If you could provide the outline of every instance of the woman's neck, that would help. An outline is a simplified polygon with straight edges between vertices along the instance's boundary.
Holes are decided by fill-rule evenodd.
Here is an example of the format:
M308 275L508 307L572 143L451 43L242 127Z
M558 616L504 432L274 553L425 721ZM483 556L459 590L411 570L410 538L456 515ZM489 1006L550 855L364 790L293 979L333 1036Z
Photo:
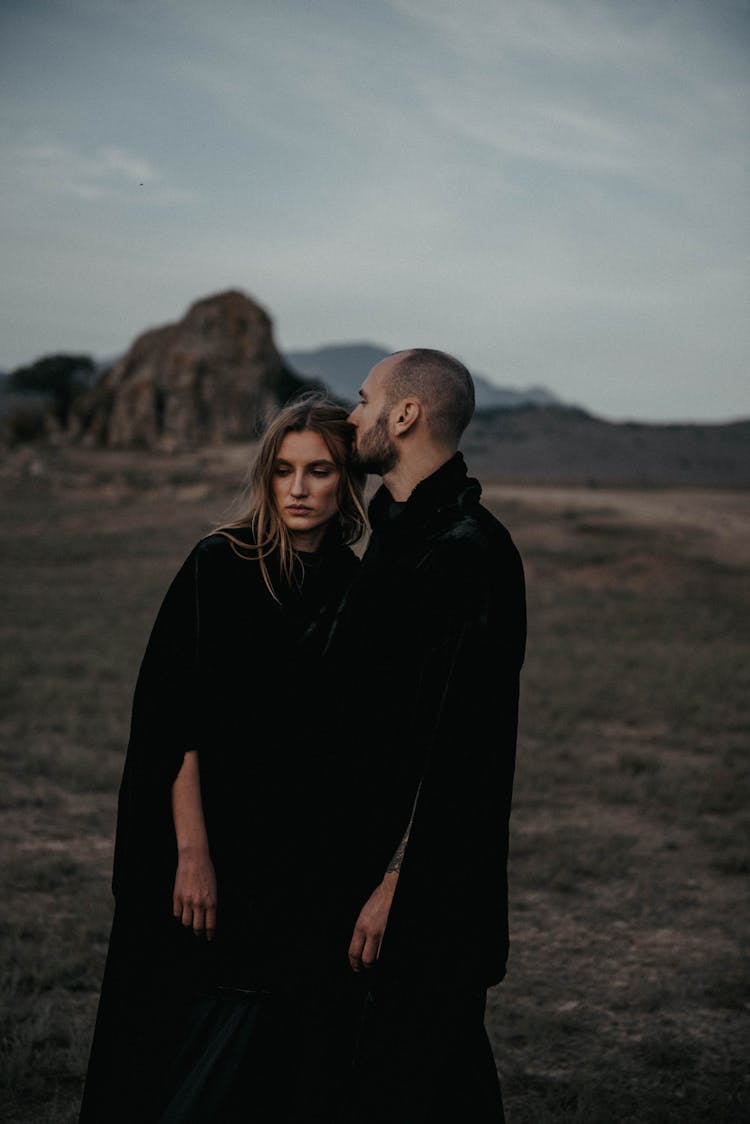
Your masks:
M327 529L327 524L309 531L299 532L295 532L291 537L291 541L294 548L298 552L310 554L315 553L319 550L325 536Z

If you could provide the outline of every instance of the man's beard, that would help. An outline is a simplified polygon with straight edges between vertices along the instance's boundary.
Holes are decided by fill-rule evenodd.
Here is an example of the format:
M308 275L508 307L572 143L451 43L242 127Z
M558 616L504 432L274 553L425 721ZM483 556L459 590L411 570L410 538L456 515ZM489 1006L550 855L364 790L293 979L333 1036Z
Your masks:
M365 472L383 476L394 468L398 461L398 451L396 445L388 436L387 415L383 412L373 425L369 432L361 437L352 458L356 467Z

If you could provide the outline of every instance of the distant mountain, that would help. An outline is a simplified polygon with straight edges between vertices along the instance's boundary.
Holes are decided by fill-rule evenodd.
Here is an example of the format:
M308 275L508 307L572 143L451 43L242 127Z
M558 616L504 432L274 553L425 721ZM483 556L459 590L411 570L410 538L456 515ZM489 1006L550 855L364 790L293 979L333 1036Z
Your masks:
M67 425L55 411L54 393L31 395L37 384L23 386L25 393L14 393L13 378L58 371L61 355L43 356L26 369L0 373L0 449L53 439L56 446L67 440L92 448L175 451L256 439L269 415L302 389L325 389L345 406L355 405L362 384L371 368L394 350L368 341L347 342L284 353L276 346L272 318L262 306L240 290L227 290L194 301L179 320L143 331L122 355L86 361L87 376L66 409ZM499 385L473 370L477 408L460 445L474 474L486 482L582 483L591 485L750 487L750 419L724 424L612 423L559 399L543 387L518 388Z
M750 485L750 419L734 424L696 424L610 423L579 407L565 403L543 388L518 389L496 386L484 377L473 372L478 407L461 444L472 470L485 482L535 481L541 483L572 483L599 486L628 483L637 486L746 486ZM314 350L286 352L284 360L298 376L316 379L344 403L356 402L358 389L372 366L392 352L375 344L364 342L324 346Z
M331 394L347 403L355 403L358 398L358 391L371 368L393 351L368 342L326 345L313 350L287 352L284 356L286 362L300 376L319 380L325 384ZM562 402L543 387L532 387L525 390L497 386L484 376L472 371L475 389L477 411L523 408L530 406L562 406Z
M690 486L697 487L750 487L750 418L732 423L612 423L576 408L560 406L476 412L460 446L473 470L484 482L533 482L545 484L584 484L590 486L626 485L640 487Z

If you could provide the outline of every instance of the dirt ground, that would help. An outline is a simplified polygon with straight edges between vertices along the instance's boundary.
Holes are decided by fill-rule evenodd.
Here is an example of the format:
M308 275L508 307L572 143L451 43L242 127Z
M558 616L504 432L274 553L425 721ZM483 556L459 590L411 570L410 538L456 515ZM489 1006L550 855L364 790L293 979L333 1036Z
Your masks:
M511 834L511 954L506 979L488 994L487 1024L504 1091L508 1124L656 1124L667 1121L737 1124L750 1118L750 973L748 969L750 838L748 735L750 728L750 588L750 497L746 490L573 488L484 481L484 500L509 528L525 559L529 623ZM76 1117L111 917L109 889L115 806L135 674L156 608L175 569L194 542L239 502L251 447L236 446L192 456L160 457L47 449L12 454L0 466L3 524L0 570L2 669L2 862L5 908L0 925L5 971L2 992L3 1119L10 1124L72 1124Z

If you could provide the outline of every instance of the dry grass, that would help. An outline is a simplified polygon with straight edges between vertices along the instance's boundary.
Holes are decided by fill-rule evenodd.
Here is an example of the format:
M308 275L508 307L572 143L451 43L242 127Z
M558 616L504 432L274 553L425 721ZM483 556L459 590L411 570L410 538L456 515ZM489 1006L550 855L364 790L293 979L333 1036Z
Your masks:
M750 868L747 734L750 724L749 600L744 567L750 557L750 506L743 491L613 490L487 485L484 497L511 529L527 564L530 631L524 678L511 859L512 946L508 977L490 996L487 1021L503 1083L509 1124L662 1124L737 1124L750 1118L746 879ZM165 585L194 540L220 518L237 494L248 449L236 448L187 459L28 450L7 460L0 472L5 522L0 560L2 684L3 917L2 1050L4 1097L0 1110L7 1124L72 1124L76 1117L111 917L109 882L115 804L137 664Z

